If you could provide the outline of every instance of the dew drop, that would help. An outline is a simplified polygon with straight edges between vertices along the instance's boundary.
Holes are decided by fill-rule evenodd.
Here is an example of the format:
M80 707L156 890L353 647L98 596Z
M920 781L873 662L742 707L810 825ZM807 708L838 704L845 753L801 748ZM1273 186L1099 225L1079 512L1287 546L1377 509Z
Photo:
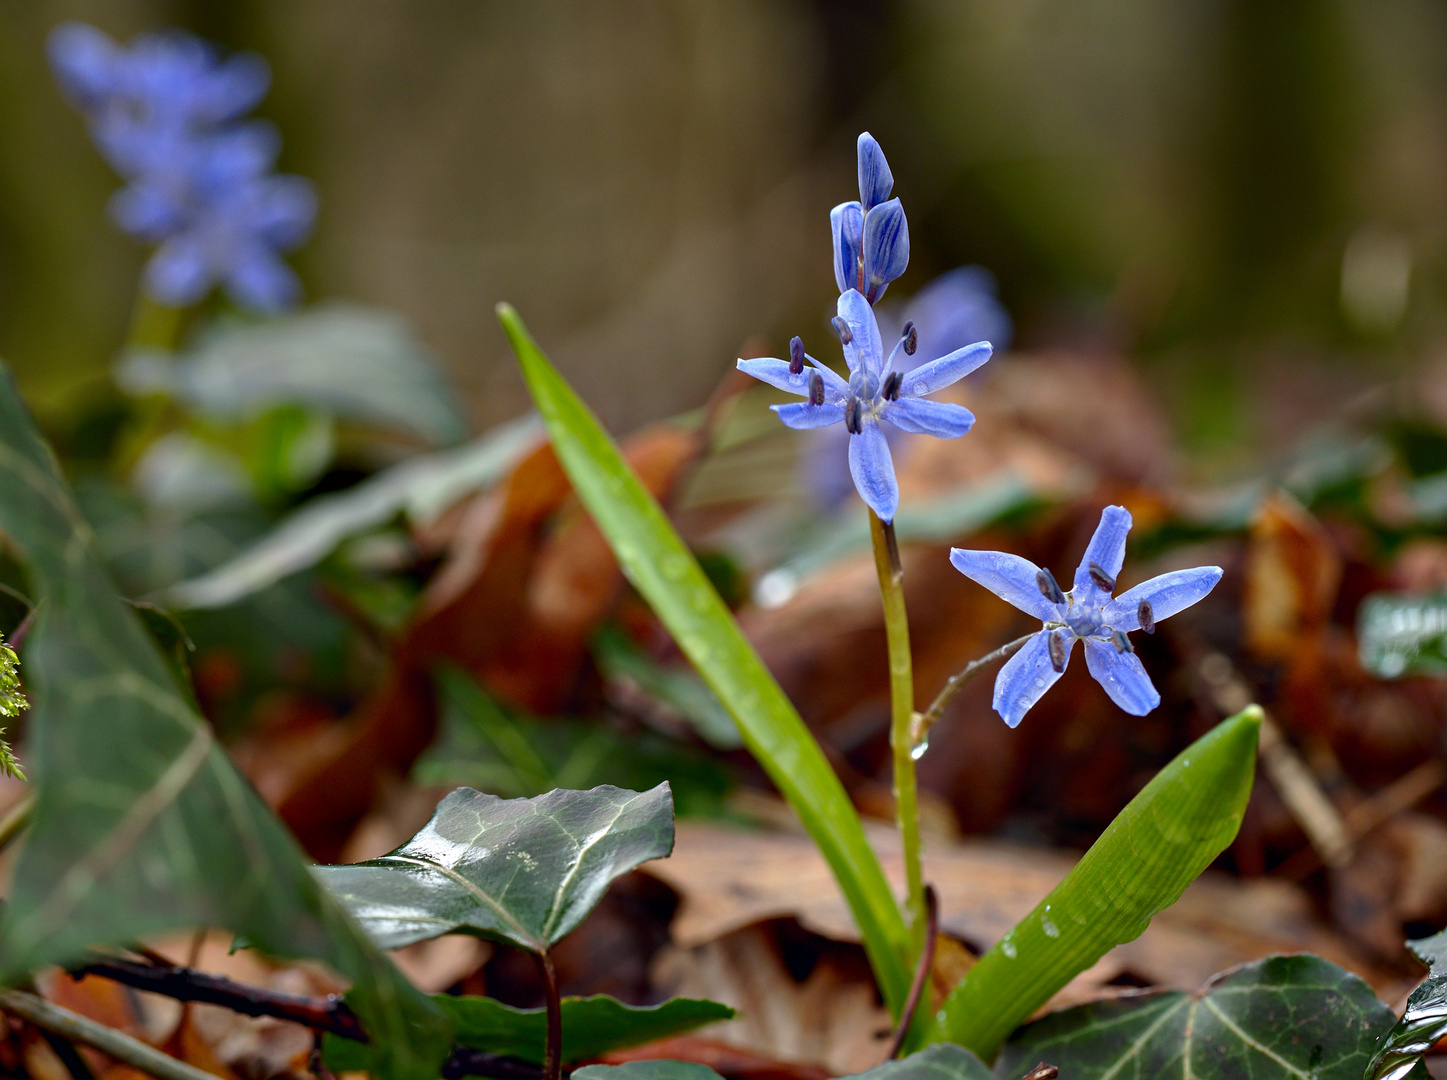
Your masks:
M1013 959L1017 956L1016 946L1011 939L1007 937L1001 940L1000 945L1001 952L1008 958Z
M1042 928L1047 937L1054 939L1059 937L1060 931L1056 924L1046 916L1042 920Z
M929 749L929 741L928 734L914 745L910 752L911 759L918 762Z

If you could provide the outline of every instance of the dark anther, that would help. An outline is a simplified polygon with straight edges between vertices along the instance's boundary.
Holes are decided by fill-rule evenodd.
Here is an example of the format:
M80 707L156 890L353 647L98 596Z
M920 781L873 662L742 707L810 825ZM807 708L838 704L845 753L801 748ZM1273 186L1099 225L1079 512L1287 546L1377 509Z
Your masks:
M1137 613L1140 629L1149 634L1154 634L1156 627L1152 606L1149 601L1142 599L1138 606Z
M916 328L912 321L907 321L903 327L902 336L903 346L904 350L907 355L912 355L916 352L918 341L918 336Z
M1134 653L1134 648L1126 633L1120 630L1116 629L1112 630L1111 639L1118 653Z
M789 369L791 374L798 375L802 373L805 362L805 352L801 338L794 336L790 342L790 358Z
M1107 592L1113 592L1116 583L1114 579L1108 575L1098 563L1090 562L1088 569L1088 573L1091 580L1097 587Z
M885 400L894 401L898 400L903 380L903 373L895 371L890 373L886 378L882 388L882 395Z
M851 344L852 340L852 332L843 318L839 316L836 316L831 319L831 323L836 331L842 344L847 345Z
M1060 604L1064 602L1065 598L1056 580L1048 569L1040 569L1036 576L1037 584L1043 596L1055 604Z
M862 434L862 428L861 403L857 397L851 397L846 405L845 420L847 430L852 434Z
M1062 673L1065 669L1068 656L1068 651L1066 643L1062 635L1057 632L1052 632L1048 640L1048 649L1050 662L1055 672Z
M823 405L824 400L824 386L822 378L818 371L811 371L808 379L809 397L809 404L813 406Z

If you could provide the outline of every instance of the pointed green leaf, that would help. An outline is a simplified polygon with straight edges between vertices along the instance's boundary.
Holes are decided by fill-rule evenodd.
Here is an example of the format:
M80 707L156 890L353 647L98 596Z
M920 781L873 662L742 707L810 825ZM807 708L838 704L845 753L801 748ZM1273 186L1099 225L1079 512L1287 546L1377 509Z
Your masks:
M1360 978L1316 956L1274 956L1216 976L1200 993L1153 993L1073 1008L1044 1017L1021 1030L1005 1047L995 1070L1000 1077L1017 1077L1040 1060L1059 1067L1060 1075L1075 1080L1146 1077L1161 1080L1360 1080L1378 1038L1393 1024L1393 1014Z
M585 791L556 790L533 798L505 799L462 787L444 798L423 830L396 851L364 863L316 868L323 882L383 948L393 948L453 932L469 932L506 941L540 954L577 926L616 878L646 861L667 856L674 846L673 803L668 783L641 793L604 785Z
M598 421L543 355L511 306L499 304L498 315L518 357L526 382L548 429L555 450L578 495L609 542L627 576L668 629L700 675L738 725L746 745L796 812L832 869L856 921L885 1000L896 1015L902 1006L910 983L909 938L898 905L842 785L818 745L655 500L636 477Z
M561 999L564 1064L597 1057L608 1052L682 1034L711 1023L734 1018L734 1009L720 1003L701 999L674 998L654 1006L630 1006L604 994L584 998L568 997ZM454 1020L457 1042L463 1046L539 1064L543 1063L546 1034L545 1009L518 1009L490 998L439 994L432 1000ZM371 1045L329 1036L325 1046L326 1063L334 1072L370 1070L374 1049Z
M573 1071L571 1075L578 1080L723 1080L719 1073L705 1065L664 1059L627 1062L621 1065L590 1065Z
M0 372L0 527L25 559L40 605L24 647L24 675L37 703L28 720L27 748L39 790L32 825L16 865L0 935L0 978L13 983L47 964L79 961L92 946L124 943L183 928L213 926L240 932L272 955L320 958L354 981L353 999L367 1029L386 1052L381 1067L386 1076L428 1078L451 1047L448 1021L398 973L316 883L290 835L233 767L191 705L134 610L117 595L103 570L92 535L6 372Z
M1174 903L1188 886L1235 837L1252 785L1261 712L1254 706L1220 724L1177 756L1129 803L1060 884L974 966L936 1015L930 1039L956 1042L991 1060L1008 1034L1069 981L1112 948L1139 936L1157 913Z
M902 1059L893 1060L844 1080L995 1080L990 1070L969 1051L950 1043L940 1043ZM657 1060L629 1062L618 1066L594 1065L574 1071L573 1076L579 1080L720 1080L719 1074L705 1066L675 1061Z

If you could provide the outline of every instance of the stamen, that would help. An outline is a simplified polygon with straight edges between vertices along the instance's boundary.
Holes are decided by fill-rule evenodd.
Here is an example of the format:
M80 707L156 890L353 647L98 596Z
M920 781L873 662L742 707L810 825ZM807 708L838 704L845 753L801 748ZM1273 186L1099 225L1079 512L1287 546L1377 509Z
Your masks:
M1088 574L1092 582L1099 588L1107 592L1113 592L1116 584L1115 579L1109 576L1098 563L1090 562L1088 569Z
M848 345L852 343L852 332L843 318L839 316L836 316L831 319L831 323L839 337L841 344Z
M809 393L809 405L814 406L822 405L824 401L824 385L820 373L816 370L810 370L808 383Z
M1125 632L1116 629L1112 630L1111 639L1118 653L1124 654L1134 652L1133 646Z
M789 370L792 375L798 375L802 373L805 361L805 351L801 338L795 335L790 342L790 357Z
M1065 602L1065 597L1056 580L1048 569L1042 569L1037 572L1036 581L1042 595L1053 603L1058 605Z
M1064 673L1068 656L1068 648L1062 635L1058 632L1051 632L1048 641L1048 649L1049 657L1052 667L1056 673Z
M856 435L862 433L862 406L858 397L851 396L846 406L845 415L845 421L848 432Z
M1149 634L1155 634L1156 626L1152 607L1149 601L1142 599L1138 606L1137 613L1140 629Z
M902 338L904 350L907 355L912 355L916 352L918 341L917 331L912 321L907 321L903 327Z
M903 373L895 371L886 376L881 393L885 400L894 401L898 400L903 380Z

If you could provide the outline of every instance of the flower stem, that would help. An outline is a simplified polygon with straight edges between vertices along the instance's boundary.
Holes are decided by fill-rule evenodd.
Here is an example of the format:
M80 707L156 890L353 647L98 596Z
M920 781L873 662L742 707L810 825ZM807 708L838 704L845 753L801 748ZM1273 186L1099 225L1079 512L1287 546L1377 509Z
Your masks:
M907 920L911 929L912 955L917 957L924 946L926 930L926 905L922 873L917 782L911 732L914 704L912 664L907 617L902 587L902 571L892 523L885 523L870 509L870 519L876 566L884 612L889 662L891 697L891 742L897 825L900 832L907 885Z
M1033 637L1034 633L1023 636L971 662L947 680L944 686L926 711L914 715L911 725L911 740L914 746L927 740L931 726L938 721L951 700L976 675L987 666L998 660L1006 659L1013 655Z

